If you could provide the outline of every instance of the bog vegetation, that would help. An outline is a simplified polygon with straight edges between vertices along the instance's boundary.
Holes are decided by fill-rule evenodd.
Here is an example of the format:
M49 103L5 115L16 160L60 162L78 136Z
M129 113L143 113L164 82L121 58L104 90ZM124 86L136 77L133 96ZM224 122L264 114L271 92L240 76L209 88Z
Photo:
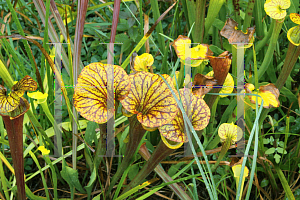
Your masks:
M149 199L180 199L185 200L214 199L250 199L287 200L300 199L300 71L300 5L299 0L168 0L163 1L153 0L116 0L112 2L88 0L69 1L51 0L8 0L0 2L0 199L36 200L43 199L92 199L96 200Z

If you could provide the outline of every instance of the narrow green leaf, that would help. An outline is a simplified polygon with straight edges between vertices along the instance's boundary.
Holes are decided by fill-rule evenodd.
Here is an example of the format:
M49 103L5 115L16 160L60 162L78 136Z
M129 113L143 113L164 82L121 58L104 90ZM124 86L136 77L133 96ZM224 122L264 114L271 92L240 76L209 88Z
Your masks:
M90 180L87 186L83 187L86 189L87 193L88 199L90 199L92 190L93 188L94 182L96 181L97 175L97 171L95 167L94 167L93 171L90 177Z
M285 177L285 176L282 171L277 164L276 166L275 164L275 169L277 173L281 183L283 187L287 197L290 200L295 200L295 198L292 191L291 190L291 189Z

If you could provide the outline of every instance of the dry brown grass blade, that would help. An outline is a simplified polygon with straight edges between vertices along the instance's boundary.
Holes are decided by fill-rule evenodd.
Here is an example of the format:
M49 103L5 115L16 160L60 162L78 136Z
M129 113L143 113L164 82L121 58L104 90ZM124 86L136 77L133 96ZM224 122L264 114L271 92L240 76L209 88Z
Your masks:
M4 17L3 22L7 23L5 22L7 22L9 17L11 16L11 12L10 12ZM4 34L5 24L2 24L1 27L1 33ZM10 17L9 22L11 19Z
M21 12L17 10L15 10L15 11L27 20L32 24L34 23L29 19L30 18Z
M44 38L37 36L26 36L27 38L35 40L39 40L43 41L44 39ZM19 40L22 38L12 38L12 40ZM51 42L51 40L48 41Z
M268 193L261 187L260 187L256 173L254 173L254 175L255 181L253 183L258 189L259 190L263 193L268 200L272 200Z
M148 32L149 28L149 16L144 13L144 34L146 34ZM147 42L146 40L145 45L146 53L149 53L150 52L149 39L147 39Z
M156 192L153 194L157 194L155 195L162 197L164 199L171 200L175 200L164 195L159 193L160 192ZM150 189L148 187L144 187L146 189ZM151 190L152 189L148 190L151 191Z

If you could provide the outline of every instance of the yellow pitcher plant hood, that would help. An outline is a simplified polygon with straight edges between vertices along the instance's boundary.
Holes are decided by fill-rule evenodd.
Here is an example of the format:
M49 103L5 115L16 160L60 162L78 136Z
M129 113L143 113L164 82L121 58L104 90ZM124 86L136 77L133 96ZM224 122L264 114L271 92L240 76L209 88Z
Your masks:
M293 45L298 46L300 45L300 15L296 13L291 13L290 16L291 21L297 24L297 26L295 26L289 29L289 31L287 33L287 37L288 39Z
M0 85L0 115L9 116L13 119L18 117L23 114L28 110L30 106L28 102L23 96L26 90L27 91L33 91L37 89L37 83L29 76L27 75L19 81L14 85L13 86L11 90L11 93L7 95L7 90L4 86Z
M166 124L174 118L178 112L177 103L167 85L164 81L159 75L146 72L139 72L129 75L131 83L131 87L128 96L124 99L120 101L124 108L130 113L137 114L137 118L140 123L145 127L153 128L161 126ZM162 76L167 80L168 84L172 87L173 91L175 91L171 77L169 75L163 74Z
M218 130L218 134L221 140L221 142L223 142L229 137L231 137L232 144L236 143L238 141L242 138L243 134L243 132L241 128L236 125L235 125L232 123L224 123L222 124L221 124Z
M108 118L108 114L113 117L113 110L108 113L107 106L107 74L106 72L107 64L103 64L99 62L88 64L83 70L82 70L78 78L76 88L75 86L74 101L74 105L76 109L80 114L80 115L89 120L101 124L107 122ZM130 88L130 81L127 74L124 69L117 65L113 65L114 71L114 82L115 100L121 100L125 98L129 92Z
M183 88L179 90L183 106L186 113L191 121L192 125L195 130L202 130L208 125L210 118L211 113L209 108L203 99L199 96L194 95L188 90ZM164 137L168 140L179 143L189 142L187 136L185 132L184 123L184 119L181 111L179 111L174 119L167 124L158 128L160 132L163 137L162 138L166 145L168 146L164 140L163 136ZM187 98L188 96L190 101L188 105L187 99L188 100L189 99Z
M287 10L290 6L290 0L266 0L265 4L264 5L264 9L267 15L269 15L271 18L276 19L276 20L285 18L286 14L286 8Z

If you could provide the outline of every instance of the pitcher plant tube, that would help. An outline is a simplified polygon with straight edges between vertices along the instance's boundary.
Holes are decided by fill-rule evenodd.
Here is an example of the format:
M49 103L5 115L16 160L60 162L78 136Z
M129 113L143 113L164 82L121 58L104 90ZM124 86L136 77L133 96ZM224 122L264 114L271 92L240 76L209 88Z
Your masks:
M191 200L191 199L186 193L177 183L173 183L173 184L168 185L169 188L173 190L176 195L181 199L187 200ZM157 165L154 169L155 172L160 176L162 180L166 183L173 181L174 181L166 172L160 165ZM151 156L151 155L146 146L146 143L143 143L140 148L139 151L139 153L147 162Z
M181 111L179 111L174 119L163 125L158 128L162 139L158 145L149 159L140 171L125 189L122 193L125 193L139 184L151 173L160 162L177 149L183 145L181 144L188 142L188 138L186 134L186 128L184 125L184 121L183 116ZM184 89L180 89L180 94L183 106L185 111L195 130L201 130L205 128L208 124L210 117L210 112L209 108L205 102L201 97L193 95L191 91L183 88Z
M25 188L24 171L23 148L23 124L24 114L29 110L30 106L27 100L23 96L26 91L33 91L37 89L37 83L28 75L12 86L11 93L7 95L7 90L4 86L0 85L0 114L2 117L4 122L8 137L10 149L14 167L18 193L18 199L22 200L26 200Z
M113 177L108 191L110 191L116 182L130 164L141 140L147 130L152 130L166 124L174 118L178 112L177 103L167 85L159 75L146 72L138 72L129 76L131 83L130 91L127 97L120 102L128 114L128 112L134 114L129 119L129 141L127 144L123 160L116 173ZM164 74L163 76L172 87L175 92L175 89L170 76Z
M272 23L275 23L272 34L270 40L268 48L262 63L258 71L258 79L259 79L263 76L270 64L272 60L273 56L278 40L279 35L281 31L284 20L286 15L286 11L290 6L290 0L267 0L264 5L264 8L268 16L269 15L272 19ZM253 78L253 82L254 84L254 80Z

